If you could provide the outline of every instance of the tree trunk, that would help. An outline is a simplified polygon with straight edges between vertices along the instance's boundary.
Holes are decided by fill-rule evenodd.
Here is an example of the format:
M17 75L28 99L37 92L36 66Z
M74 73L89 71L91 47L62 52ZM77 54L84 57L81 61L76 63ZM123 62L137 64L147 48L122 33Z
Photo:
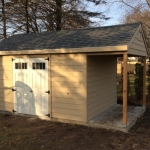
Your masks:
M6 39L7 35L6 37L6 22L5 9L5 5L4 0L1 0L2 6L2 23L3 35L3 39Z
M60 31L61 29L62 13L62 0L56 0L56 31Z
M25 3L25 10L26 24L26 33L29 33L29 20L28 7L28 0L26 0Z

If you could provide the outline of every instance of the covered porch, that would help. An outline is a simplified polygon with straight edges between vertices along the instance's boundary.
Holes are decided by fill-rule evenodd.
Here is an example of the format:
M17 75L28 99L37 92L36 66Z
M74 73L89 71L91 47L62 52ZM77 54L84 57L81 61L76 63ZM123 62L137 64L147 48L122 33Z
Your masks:
M123 106L119 104L116 104L102 113L98 115L92 119L88 122L89 126L94 126L103 128L108 129L116 130L126 132L135 124L138 118L142 116L142 115L145 111L145 108L143 107L131 106L130 104L127 108L127 123L125 126L122 121L123 111L122 112Z
M122 90L123 99L122 104L115 104L111 107L102 112L98 114L94 117L89 120L88 119L89 126L95 126L104 128L108 129L112 129L119 130L125 132L127 132L136 122L139 117L145 112L146 106L146 56L140 56L128 54L127 52L118 53L115 52L111 53L106 53L88 54L89 59L90 58L93 58L95 61L97 56L100 60L102 56L105 60L108 56L109 61L111 57L109 56L122 57L123 63L123 92ZM127 73L128 75L127 68L127 63L128 57L140 57L142 58L143 74L143 90L142 88L143 95L142 100L142 104L141 106L137 106L127 105L128 99L128 83L127 85L128 80ZM109 80L104 80L103 79L104 83L108 84L107 81ZM112 78L114 78L113 75ZM113 96L112 99L114 98Z

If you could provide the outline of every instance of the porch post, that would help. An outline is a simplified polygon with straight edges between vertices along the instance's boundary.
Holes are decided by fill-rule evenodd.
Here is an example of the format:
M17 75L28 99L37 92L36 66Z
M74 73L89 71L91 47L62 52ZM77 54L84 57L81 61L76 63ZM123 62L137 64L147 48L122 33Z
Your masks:
M143 57L143 107L146 107L146 57Z
M123 53L123 122L124 126L127 126L127 60L128 56L126 52L124 55Z

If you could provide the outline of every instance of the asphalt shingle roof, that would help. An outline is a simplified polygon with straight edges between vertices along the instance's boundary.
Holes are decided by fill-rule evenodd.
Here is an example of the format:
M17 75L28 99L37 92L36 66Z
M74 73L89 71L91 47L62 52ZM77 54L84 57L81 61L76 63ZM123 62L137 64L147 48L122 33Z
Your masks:
M67 30L48 32L36 33L22 34L14 35L4 40L0 43L0 51L15 50L36 50L49 49L70 48L74 48L93 47L112 46L123 45L127 45L133 36L138 27L139 27L140 23L134 23L132 24L117 25L113 26L101 27L82 29L76 30Z

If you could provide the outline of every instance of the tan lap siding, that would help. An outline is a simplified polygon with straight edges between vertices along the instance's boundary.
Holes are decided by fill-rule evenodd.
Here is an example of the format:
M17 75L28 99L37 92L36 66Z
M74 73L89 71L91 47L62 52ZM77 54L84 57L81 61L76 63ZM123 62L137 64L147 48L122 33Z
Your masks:
M14 107L13 104L13 93L11 89L12 89L13 80L12 69L12 57L10 56L1 56L0 59L0 110L7 111L12 111L13 107Z
M92 119L94 117L108 108L112 106L117 103L117 91L116 82L117 76L116 78L117 70L116 57L112 56L88 56L87 62L87 95L88 99L87 104L87 108L88 120Z
M144 40L142 35L142 31L141 28L139 28L133 37L129 44L128 49L128 53L130 54L134 54L143 56L147 56L146 48L145 45Z
M85 73L86 67L85 69L86 62L85 64L86 55L80 54L58 54L54 55L51 55L51 76L52 104L52 117L55 118L65 119L79 121L85 121L85 116L86 118L85 111L85 102L86 98L85 81Z

